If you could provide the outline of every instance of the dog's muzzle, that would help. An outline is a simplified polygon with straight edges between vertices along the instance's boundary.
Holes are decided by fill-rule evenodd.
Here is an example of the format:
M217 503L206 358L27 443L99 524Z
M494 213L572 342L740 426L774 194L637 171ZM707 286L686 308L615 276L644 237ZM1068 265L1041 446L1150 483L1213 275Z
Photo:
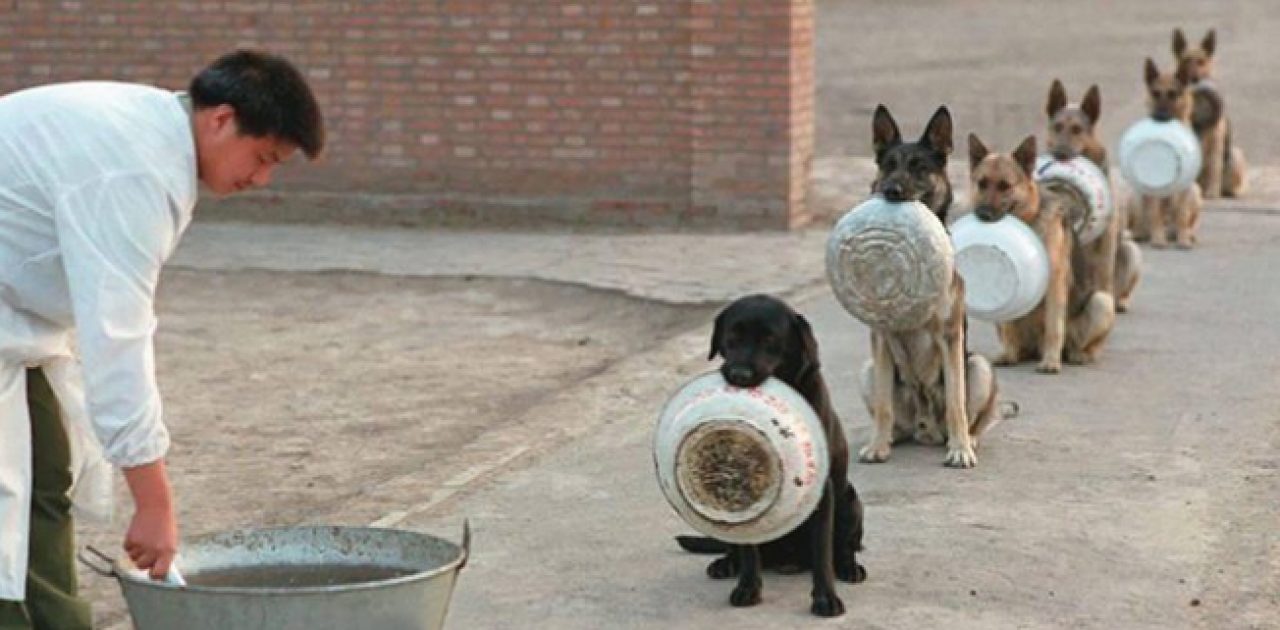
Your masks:
M886 182L881 188L881 192L884 196L886 200L894 202L901 202L909 200L905 187L898 183L894 182Z
M974 208L974 214L977 218L985 222L994 222L1000 218L1000 213L994 206L986 205L981 205Z
M757 380L755 370L749 366L745 365L726 365L722 371L722 373L726 381L735 386L745 388L759 385L759 380Z

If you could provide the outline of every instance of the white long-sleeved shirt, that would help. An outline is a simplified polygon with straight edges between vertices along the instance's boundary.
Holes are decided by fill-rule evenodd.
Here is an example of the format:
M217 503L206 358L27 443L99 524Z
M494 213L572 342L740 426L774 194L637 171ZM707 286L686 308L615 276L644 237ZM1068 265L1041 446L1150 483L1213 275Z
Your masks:
M25 569L26 513L30 481L26 404L20 385L25 368L79 356L89 419L108 460L121 467L149 463L162 457L169 446L154 372L154 296L160 270L190 220L198 193L196 156L190 116L175 93L141 85L100 82L80 82L39 87L0 97L0 535L0 599L21 599L23 578L13 573Z

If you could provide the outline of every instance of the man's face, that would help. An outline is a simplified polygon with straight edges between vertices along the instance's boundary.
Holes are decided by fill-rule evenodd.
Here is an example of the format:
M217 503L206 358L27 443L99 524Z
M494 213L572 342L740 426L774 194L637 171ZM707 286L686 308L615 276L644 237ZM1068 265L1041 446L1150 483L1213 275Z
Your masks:
M234 111L229 105L215 107L198 125L199 141L199 179L216 195L227 195L256 187L262 187L267 185L276 166L290 158L296 151L296 147L285 141L272 137L257 137L241 134L234 118Z

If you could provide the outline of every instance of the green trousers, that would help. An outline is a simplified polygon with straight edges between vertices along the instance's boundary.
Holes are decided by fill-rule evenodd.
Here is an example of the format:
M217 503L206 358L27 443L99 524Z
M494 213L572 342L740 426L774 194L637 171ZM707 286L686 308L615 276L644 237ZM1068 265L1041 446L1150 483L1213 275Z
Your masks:
M70 448L54 393L40 369L27 370L27 394L32 436L33 477L26 598L24 602L0 601L0 630L78 630L91 628L91 609L87 602L77 597L77 583L74 560L74 529L70 511L71 503L68 493L72 482Z

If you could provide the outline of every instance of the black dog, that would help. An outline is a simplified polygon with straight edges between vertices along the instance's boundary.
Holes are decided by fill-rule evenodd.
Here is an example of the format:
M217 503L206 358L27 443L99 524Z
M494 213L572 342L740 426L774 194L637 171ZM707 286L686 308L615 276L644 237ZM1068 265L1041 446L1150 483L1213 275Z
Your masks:
M839 616L845 608L834 589L834 578L853 583L864 581L866 570L856 562L856 552L861 550L863 507L848 477L848 445L820 372L817 344L807 320L778 299L762 294L739 298L717 315L708 358L725 357L720 370L727 382L739 387L756 387L772 375L796 389L816 411L825 430L830 460L829 476L819 505L806 521L782 538L760 545L733 545L705 537L676 537L683 549L699 553L728 553L707 566L707 574L714 578L740 578L730 600L734 606L749 606L761 602L761 572L764 567L790 572L812 569L813 581L811 612L821 616Z
M887 200L896 202L912 200L922 201L946 226L948 210L953 200L952 190L946 171L948 156L952 150L952 118L945 105L938 108L928 122L919 140L913 143L904 143L898 127L885 105L879 105L873 114L873 148L877 165L877 175L872 184L872 192L883 194Z

